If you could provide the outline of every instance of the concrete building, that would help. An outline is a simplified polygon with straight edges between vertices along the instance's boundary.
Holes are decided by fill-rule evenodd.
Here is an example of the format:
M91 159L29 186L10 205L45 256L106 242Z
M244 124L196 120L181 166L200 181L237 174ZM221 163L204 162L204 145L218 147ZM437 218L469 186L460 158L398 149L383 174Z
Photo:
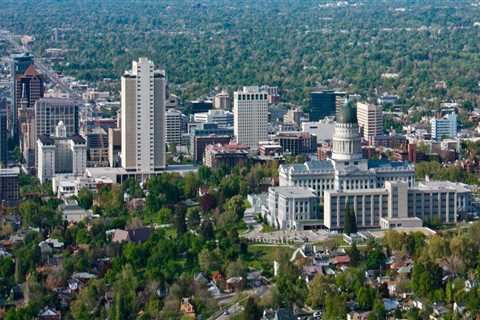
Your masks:
M168 109L166 113L166 142L168 145L173 144L178 145L182 144L182 136L183 130L182 131L183 124L182 126L183 120L183 114L179 110L175 109Z
M318 121L328 116L335 116L337 112L337 109L341 108L345 102L346 93L340 92L333 90L325 90L321 91L310 92L309 108L309 121Z
M207 112L212 109L213 109L213 102L210 100L193 100L195 101L190 101L188 108L190 108L192 114L203 112Z
M376 228L380 227L385 229L399 227L422 227L422 221L437 221L443 224L456 223L460 217L472 212L472 192L468 186L464 184L445 181L436 181L421 183L415 187L409 187L407 183L398 181L392 182L385 182L385 188L367 189L362 190L326 191L324 199L324 225L330 229L342 229L344 225L345 213L347 206L355 213L358 228Z
M234 104L233 108L234 116L234 132L237 143L247 145L254 150L258 149L258 142L268 140L268 101L267 92L263 91L260 91L258 87L253 86L251 87L244 87L242 91L236 91L234 94Z
M294 107L296 108L289 109L285 115L284 114L283 121L284 123L293 124L297 126L300 126L305 120L306 116L302 110L298 107Z
M194 163L203 163L203 160L205 152L205 147L210 144L228 144L232 140L234 132L233 128L223 128L214 123L203 123L198 126L192 129L190 136L191 137L190 144L190 151Z
M14 96L15 94L15 100L14 104L17 111L17 115L16 117L19 131L14 134L18 133L20 138L20 145L25 162L26 168L30 169L34 167L35 161L35 117L34 106L37 100L44 96L44 81L42 77L31 63L24 72L16 74Z
M244 145L236 144L216 144L214 145L207 145L205 148L204 164L208 167L213 168L225 167L232 168L238 165L243 165L247 163L248 157L248 146Z
M333 136L335 128L335 122L333 117L327 117L317 122L303 122L301 125L302 132L307 132L317 137L317 142L327 142L332 141Z
M0 95L0 168L3 167L7 166L8 160L8 137L7 116L7 111L6 100L2 97Z
M109 163L110 167L116 167L120 166L121 160L121 129L117 128L109 128L108 133L108 155Z
M214 109L204 113L197 113L193 115L194 122L203 123L216 123L220 127L233 127L234 123L234 116L232 112L223 110L218 110Z
M20 168L17 167L13 168L0 168L0 197L1 205L9 207L17 205L20 198L19 189L19 182Z
M224 91L222 91L214 96L214 107L215 109L226 110L230 110L231 108L231 100L229 95L228 92Z
M314 191L308 188L300 187L270 187L268 193L267 206L262 207L262 215L267 220L268 224L276 228L294 230L303 230L310 227L315 227L323 223L319 209L319 200Z
M383 134L383 111L381 106L367 103L357 102L357 112L358 124L364 139L367 141L372 137L378 136Z
M154 63L146 58L141 58L137 61L133 61L131 70L125 72L121 80L121 124L122 145L121 149L122 167L128 171L134 171L140 174L150 174L166 168L166 149L165 145L166 131L165 106L167 96L165 72L154 70Z
M54 136L56 127L61 121L65 127L67 137L75 136L79 134L79 104L70 99L56 98L40 98L35 102L34 109L34 114L35 124L34 133L32 137L36 143L39 136ZM35 142L34 150L36 156L36 144ZM35 164L37 161L35 158Z
M315 153L317 149L317 141L316 136L310 134L306 132L279 132L273 139L274 142L279 144L282 148L284 154L292 155L294 156L298 155L303 154Z
M105 129L99 126L93 128L88 130L83 136L85 138L87 145L87 167L102 167L109 166L108 149L108 135Z
M65 127L61 121L57 127L55 137L39 135L37 142L37 157L38 161L37 172L37 176L42 184L51 179L57 174L63 174L68 173L77 176L84 175L87 161L87 147L85 139L80 136L67 137Z
M453 112L446 115L441 118L434 118L430 120L431 126L431 133L432 139L439 141L443 138L455 138L457 134L457 115Z

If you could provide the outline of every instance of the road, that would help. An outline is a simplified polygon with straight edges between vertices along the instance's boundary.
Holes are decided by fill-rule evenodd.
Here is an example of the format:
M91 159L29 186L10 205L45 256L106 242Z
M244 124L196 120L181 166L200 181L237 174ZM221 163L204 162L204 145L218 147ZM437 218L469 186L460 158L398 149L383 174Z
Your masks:
M71 88L59 78L55 71L51 69L41 61L41 58L37 57L35 60L35 64L40 71L44 75L53 83L57 86L63 91L69 94L72 99L77 100L81 100L81 95L77 92ZM17 52L22 53L29 53L28 48L18 43L14 35L7 30L0 30L0 39L7 41Z
M242 307L240 303L243 301L239 301L231 306L227 309L226 310L227 312L220 315L216 317L213 317L213 319L218 320L226 320L235 315L236 315L242 311L243 311L243 305ZM249 294L249 296L254 296L257 298L255 299L260 299L271 289L271 285L264 285L257 288L250 290L249 290L245 292ZM243 299L244 300L247 298Z

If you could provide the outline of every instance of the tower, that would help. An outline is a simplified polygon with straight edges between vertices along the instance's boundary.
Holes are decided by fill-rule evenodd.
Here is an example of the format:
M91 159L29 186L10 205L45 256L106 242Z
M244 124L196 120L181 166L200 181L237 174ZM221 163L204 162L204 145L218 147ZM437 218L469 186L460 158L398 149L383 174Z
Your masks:
M121 154L122 166L125 170L148 174L166 168L165 149L166 123L165 110L167 91L167 83L164 71L154 70L154 63L146 58L141 58L137 61L133 61L131 70L125 72L121 80L121 135L122 145Z
M234 104L233 108L234 116L234 132L237 143L246 145L253 149L258 149L258 142L268 140L268 94L264 91L260 91L258 87L253 86L251 87L244 87L242 91L238 91L234 93Z

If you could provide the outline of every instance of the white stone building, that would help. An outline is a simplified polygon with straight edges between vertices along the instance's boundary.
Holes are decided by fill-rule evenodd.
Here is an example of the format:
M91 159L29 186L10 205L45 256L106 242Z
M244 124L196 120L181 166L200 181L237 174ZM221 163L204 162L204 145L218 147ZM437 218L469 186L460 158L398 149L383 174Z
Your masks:
M258 150L258 142L268 140L268 94L266 91L262 91L256 86L249 87L243 87L243 90L234 92L234 103L233 107L234 119L234 133L237 143L247 145L253 150Z

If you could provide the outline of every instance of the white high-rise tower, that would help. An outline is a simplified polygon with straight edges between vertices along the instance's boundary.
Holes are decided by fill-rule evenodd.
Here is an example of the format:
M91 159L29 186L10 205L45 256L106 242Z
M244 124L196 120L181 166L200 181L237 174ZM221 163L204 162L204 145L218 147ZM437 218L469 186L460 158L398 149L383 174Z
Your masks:
M166 168L165 148L166 127L165 123L166 87L165 71L154 70L154 63L146 58L141 58L137 61L133 61L131 70L125 72L121 80L121 153L122 167L129 171L134 171L147 174Z
M251 87L244 87L242 91L234 92L234 104L233 108L234 116L234 132L237 143L247 145L253 149L258 149L258 142L268 140L268 95L266 91L260 91L256 85Z

